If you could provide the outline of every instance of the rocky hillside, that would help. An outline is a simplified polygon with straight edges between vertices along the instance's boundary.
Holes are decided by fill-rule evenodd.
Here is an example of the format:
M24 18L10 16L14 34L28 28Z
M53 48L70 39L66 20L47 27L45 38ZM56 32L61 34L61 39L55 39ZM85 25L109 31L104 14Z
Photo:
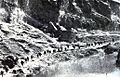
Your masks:
M119 2L118 2L114 0L39 0L41 1L35 0L2 0L1 5L1 7L5 9L8 14L7 15L8 19L7 17L6 21L9 22L12 20L10 19L11 15L10 13L12 13L14 9L14 8L18 7L19 8L26 13L26 14L23 19L24 21L33 26L41 30L46 33L51 33L51 36L58 37L64 29L64 31L66 30L71 31L71 29L75 29L80 28L90 30L110 30L108 31L115 30L119 30L119 20L120 22L119 15Z
M47 77L56 70L60 70L57 68L57 64L64 62L69 61L71 62L75 60L81 59L84 60L79 62L87 61L89 59L91 60L88 62L83 62L89 64L89 62L94 62L94 66L97 62L99 64L98 67L101 68L100 63L98 59L102 62L103 66L102 67L105 72L102 73L104 73L107 71L104 68L108 64L112 68L111 73L115 68L115 60L118 67L120 64L120 54L116 57L116 55L112 53L116 52L120 52L120 48L119 46L120 44L119 39L120 41L119 22L120 22L119 7L120 4L114 0L0 0L0 75L2 76L9 77L15 75L15 77L25 77L23 76L30 77L43 77L44 75ZM89 68L86 71L86 66L84 67L85 64L79 64L78 67L81 66L80 70L83 72L81 69L84 69L86 72ZM108 59L110 62L105 63L104 67L104 62L107 61ZM55 69L51 69L53 64L53 67L55 64ZM90 70L93 65L90 65ZM118 58L117 62L115 58ZM76 63L72 63L76 65L78 65ZM96 68L94 69L97 69L97 65ZM61 41L63 42L58 42ZM113 55L108 55L111 54ZM101 73L100 69L99 70Z
M37 26L31 23L29 22L31 21L27 20L29 24L31 24L35 26L39 28L47 28L44 26L48 26L47 29L47 31L51 31L52 28L56 30L55 27L58 29L60 29L60 26L62 26L66 28L67 29L75 28L75 29L79 27L80 28L84 28L89 30L93 29L110 30L111 26L110 27L111 21L111 12L114 11L112 12L116 11L112 8L116 7L116 4L120 5L119 4L110 0L39 0L41 1L35 0L29 0L23 1L25 0L19 0L19 3L20 7L26 11L26 13L34 19L34 23L36 20L36 23L39 25ZM39 23L39 24L37 23L38 21Z

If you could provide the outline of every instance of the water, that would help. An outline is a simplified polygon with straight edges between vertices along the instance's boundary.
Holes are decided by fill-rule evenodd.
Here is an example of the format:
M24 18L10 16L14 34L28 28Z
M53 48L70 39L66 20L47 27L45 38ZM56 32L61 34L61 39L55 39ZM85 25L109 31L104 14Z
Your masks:
M49 67L48 66L49 70L45 73L43 74L45 75L41 74L39 75L39 74L34 77L41 77L39 76L43 77L119 77L120 73L120 70L118 68L117 69L115 65L116 57L114 54L110 55L105 55L101 56L101 52L100 54L85 58L81 59L72 60L67 62L62 62L55 65L53 65Z

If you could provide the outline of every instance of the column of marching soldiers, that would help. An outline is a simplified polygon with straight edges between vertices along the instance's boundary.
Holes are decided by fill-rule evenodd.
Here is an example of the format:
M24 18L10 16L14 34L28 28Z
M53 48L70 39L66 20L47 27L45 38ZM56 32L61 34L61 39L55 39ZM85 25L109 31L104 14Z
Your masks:
M53 48L53 50L49 50L49 49L45 51L41 52L40 52L35 56L39 58L45 56L43 55L58 53L56 52L60 53L58 52L63 52L73 50L80 49L86 47L84 48L92 46L94 46L92 47L106 43L109 43L109 41L96 41L98 42L88 43L87 44L83 46L82 44L82 46L78 44L64 44L57 48ZM4 61L6 60L1 60L2 64L4 64L4 66L0 67L0 68L4 69L0 71L1 76L4 77L4 73L9 71L10 68L11 70L14 66L13 64L12 66L12 62L10 66L9 64L8 66L8 61L9 63L10 65L10 62L13 61L14 64L18 64L17 63L19 59L19 63L22 67L25 63L26 63L34 58L34 56L32 55L29 57L24 58L26 57L19 58L21 59L16 58L12 56L7 56L6 58L7 62ZM12 72L13 74L24 73L22 69L20 69L14 70L16 69L12 70ZM33 77L30 75L26 75L26 77ZM19 75L14 76L17 77L19 77ZM12 60L11 61L10 61L8 60Z

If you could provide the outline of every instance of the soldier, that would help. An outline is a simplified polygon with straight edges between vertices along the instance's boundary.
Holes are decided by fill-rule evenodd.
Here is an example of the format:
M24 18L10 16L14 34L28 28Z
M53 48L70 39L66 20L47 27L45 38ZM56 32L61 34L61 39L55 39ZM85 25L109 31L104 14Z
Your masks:
M29 61L29 57L27 57L27 61Z
M89 42L88 44L87 42L87 46L90 46Z
M15 70L12 71L13 74L17 74L17 71Z
M1 71L0 73L2 76L3 77L4 71Z
M26 75L26 77L33 77L32 74L28 74L30 75Z
M42 53L38 52L40 53L37 53L37 56L38 58L42 56Z
M25 61L21 61L21 65L23 66L24 62Z
M46 55L46 51L44 51L44 55Z
M9 70L7 66L4 66L3 68L5 71L6 72L10 71Z
M47 53L51 53L51 51L49 50L47 50Z
M54 48L53 53L56 53L56 50Z

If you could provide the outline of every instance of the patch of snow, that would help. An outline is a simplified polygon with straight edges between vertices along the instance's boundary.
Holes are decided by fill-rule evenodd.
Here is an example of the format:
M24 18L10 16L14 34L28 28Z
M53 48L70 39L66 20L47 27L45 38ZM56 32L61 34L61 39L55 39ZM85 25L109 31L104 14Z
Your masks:
M72 4L75 6L78 4L74 2Z
M101 1L103 4L108 5L108 3L106 2Z
M59 10L59 12L60 16L64 16L65 15L65 11L61 10Z
M59 26L62 31L67 31L67 29L65 27L61 26Z
M120 0L112 0L112 1L120 3Z
M53 22L50 21L49 23L53 26L55 30L58 30L53 23Z

